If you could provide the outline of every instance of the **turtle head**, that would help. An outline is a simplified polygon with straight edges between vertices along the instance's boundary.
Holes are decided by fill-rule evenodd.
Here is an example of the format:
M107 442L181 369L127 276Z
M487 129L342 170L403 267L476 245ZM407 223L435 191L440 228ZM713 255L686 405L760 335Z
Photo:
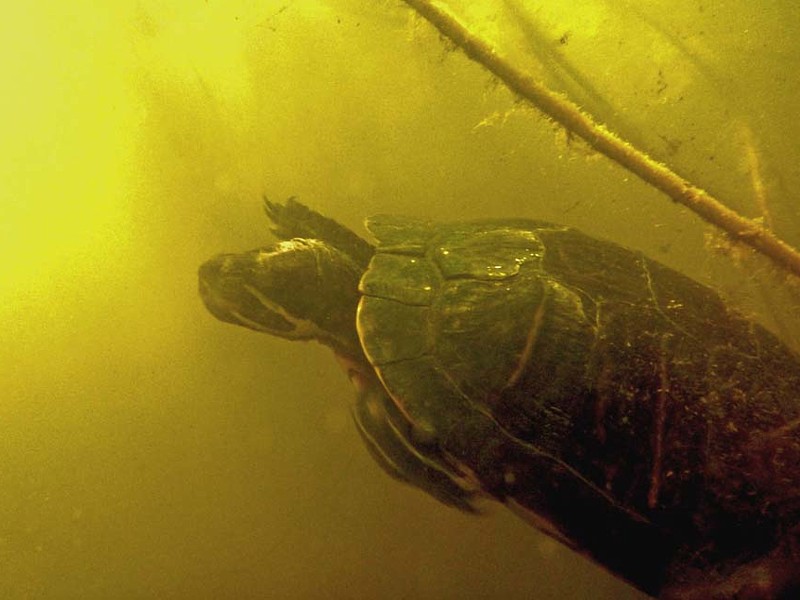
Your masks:
M355 355L360 352L355 325L355 316L359 297L357 288L362 271L347 254L321 241L312 239L292 239L269 246L237 254L222 254L204 263L199 270L199 292L208 309L217 319L291 340L317 340L344 354Z

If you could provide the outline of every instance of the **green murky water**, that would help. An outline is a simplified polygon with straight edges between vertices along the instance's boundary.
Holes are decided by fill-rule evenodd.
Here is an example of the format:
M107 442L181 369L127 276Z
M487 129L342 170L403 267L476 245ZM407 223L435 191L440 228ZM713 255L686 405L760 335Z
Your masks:
M444 43L400 2L118 2L99 8L85 3L43 2L13 11L4 22L4 136L0 239L7 269L0 287L0 475L0 595L5 598L631 598L642 596L500 510L478 520L459 514L386 477L363 451L346 409L351 389L324 347L283 342L215 322L196 297L196 268L209 255L261 245L267 236L260 206L263 193L279 200L292 195L361 232L362 217L391 211L438 219L519 216L562 222L639 250L710 285L792 343L800 333L798 289L749 252L731 247L703 223L513 98L500 83ZM540 3L497 0L451 4L451 10L511 59L570 96L623 135L747 216L760 217L791 244L800 245L798 119L800 46L794 40L800 9L788 0L725 3L584 1Z

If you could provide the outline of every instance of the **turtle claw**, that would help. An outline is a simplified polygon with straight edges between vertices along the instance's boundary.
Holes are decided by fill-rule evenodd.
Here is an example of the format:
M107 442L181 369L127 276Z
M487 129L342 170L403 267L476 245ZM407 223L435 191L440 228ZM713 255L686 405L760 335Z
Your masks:
M324 216L291 197L283 204L271 201L264 197L264 209L267 217L272 223L271 231L280 240L287 240L295 238L316 239L320 240L350 256L359 266L365 269L374 252L373 246L345 227L334 220Z

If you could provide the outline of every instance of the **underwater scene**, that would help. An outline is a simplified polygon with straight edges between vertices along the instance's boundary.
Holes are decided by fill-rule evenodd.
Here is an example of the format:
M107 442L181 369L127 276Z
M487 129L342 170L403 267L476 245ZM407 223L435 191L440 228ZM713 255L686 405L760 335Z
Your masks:
M800 587L800 235L800 77L800 6L787 0L717 2L696 0L479 0L111 1L101 5L43 0L12 8L2 23L3 75L0 247L5 257L0 296L0 597L11 599L501 598L505 599L790 598Z

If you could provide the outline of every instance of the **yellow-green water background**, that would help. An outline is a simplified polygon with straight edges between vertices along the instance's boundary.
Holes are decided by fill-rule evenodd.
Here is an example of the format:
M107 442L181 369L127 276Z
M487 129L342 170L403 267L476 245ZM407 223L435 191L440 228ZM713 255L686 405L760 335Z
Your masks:
M363 216L382 211L438 218L526 216L563 222L645 252L715 287L791 341L798 339L798 308L791 290L759 260L720 244L699 221L512 98L501 84L452 49L397 1L42 1L6 5L0 25L0 265L0 597L61 599L442 598L641 598L638 594L498 509L485 518L465 517L384 476L363 450L347 414L350 387L323 347L279 341L212 320L196 296L196 267L213 253L246 249L268 241L259 199L295 196L360 231ZM800 243L798 121L800 4L787 0L721 2L696 0L521 2L451 2L452 10L511 58L571 94L622 133L750 217L763 213L756 200L760 181L775 230L794 244Z

